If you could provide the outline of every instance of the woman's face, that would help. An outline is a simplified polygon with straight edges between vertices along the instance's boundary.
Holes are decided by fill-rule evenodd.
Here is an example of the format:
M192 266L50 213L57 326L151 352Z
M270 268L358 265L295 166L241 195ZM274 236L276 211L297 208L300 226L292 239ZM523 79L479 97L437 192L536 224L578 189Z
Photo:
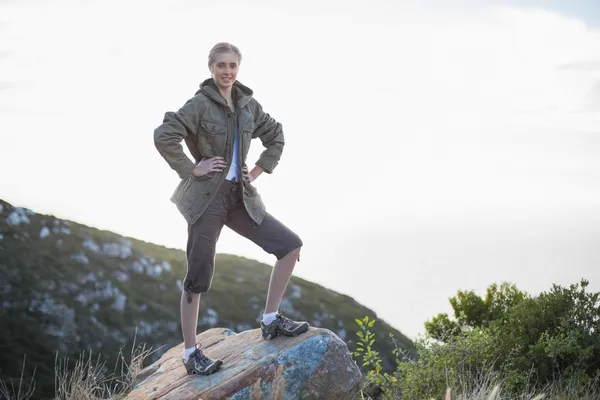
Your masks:
M231 88L236 79L239 67L239 61L237 56L231 52L226 52L217 54L214 62L211 67L211 71L212 77L217 85L221 88L226 89Z

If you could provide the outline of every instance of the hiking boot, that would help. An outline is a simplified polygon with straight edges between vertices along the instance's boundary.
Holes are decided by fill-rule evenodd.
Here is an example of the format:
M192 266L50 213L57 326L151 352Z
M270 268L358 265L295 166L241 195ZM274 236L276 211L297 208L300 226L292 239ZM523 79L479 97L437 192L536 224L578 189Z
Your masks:
M267 325L261 321L262 338L269 340L274 338L279 335L287 336L289 337L296 336L307 331L310 325L306 322L296 322L280 314L278 314L273 322Z
M196 349L189 357L187 362L183 361L188 374L189 375L209 375L217 371L223 363L220 359L214 360L207 357L200 349L196 348Z

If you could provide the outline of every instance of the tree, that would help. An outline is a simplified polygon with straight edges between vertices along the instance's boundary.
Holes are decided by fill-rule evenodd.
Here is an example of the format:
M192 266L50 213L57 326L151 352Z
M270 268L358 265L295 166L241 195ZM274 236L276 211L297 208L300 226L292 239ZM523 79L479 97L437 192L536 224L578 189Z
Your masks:
M507 311L528 298L527 294L521 291L513 284L504 282L499 286L494 283L487 288L485 298L482 298L473 291L458 291L457 295L449 299L451 305L453 309L455 320L451 320L447 314L439 314L430 321L425 322L426 333L435 339L445 341L448 337L453 337L468 329L488 327L492 322L503 319Z
M449 300L454 312L454 320L446 314L440 314L425 323L426 332L431 337L452 347L462 337L484 333L492 337L495 344L493 354L494 360L487 360L500 365L508 385L518 389L530 384L532 379L542 385L559 379L571 381L577 386L590 382L600 371L600 293L591 293L587 291L590 282L584 279L580 283L565 287L557 285L536 297L532 297L515 286L505 282L500 285L493 284L488 287L484 298L471 291L460 291Z

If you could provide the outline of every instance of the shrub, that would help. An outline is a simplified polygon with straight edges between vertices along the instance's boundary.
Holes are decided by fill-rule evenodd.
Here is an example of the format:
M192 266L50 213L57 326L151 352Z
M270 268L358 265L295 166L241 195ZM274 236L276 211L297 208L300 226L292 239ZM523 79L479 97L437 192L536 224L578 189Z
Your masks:
M509 398L531 399L530 393L544 391L557 399L594 398L600 391L600 320L599 293L588 293L589 282L583 279L579 284L563 287L556 285L534 298L510 284L490 285L483 299L472 292L459 291L457 296L449 300L455 313L453 320L447 314L440 314L425 324L426 334L416 341L417 359L408 358L398 348L394 351L397 367L392 373L382 373L380 355L373 350L374 336L371 332L375 322L366 318L356 321L359 326L357 350L353 354L361 366L367 369L365 384L381 388L384 398L441 398L450 387L457 393L486 393L499 384Z

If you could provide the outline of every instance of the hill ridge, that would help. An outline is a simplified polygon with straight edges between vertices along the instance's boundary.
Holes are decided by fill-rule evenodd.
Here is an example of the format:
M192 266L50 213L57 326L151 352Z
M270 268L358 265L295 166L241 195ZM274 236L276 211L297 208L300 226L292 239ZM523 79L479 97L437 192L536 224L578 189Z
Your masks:
M15 206L0 199L0 292L3 300L0 304L0 326L9 327L0 331L0 343L9 343L10 347L0 363L0 379L18 376L21 370L23 355L27 353L27 367L37 366L36 377L45 376L38 390L52 393L55 350L73 357L87 350L102 353L110 366L120 349L129 347L134 337L154 348L162 346L166 349L180 343L179 302L186 265L185 251L44 214L38 214L27 208ZM243 256L219 253L211 290L202 296L198 332L217 326L239 332L257 327L263 310L268 282L272 266ZM293 275L281 305L291 317L309 321L313 326L327 328L344 340L353 352L357 328L354 320L365 315L377 319L376 313L357 302L351 297L302 278ZM408 338L382 320L377 321L376 347L389 368L394 362L389 335L393 334L399 345L414 354L414 345ZM152 362L162 355L162 349L147 360ZM41 348L34 342L45 343Z

